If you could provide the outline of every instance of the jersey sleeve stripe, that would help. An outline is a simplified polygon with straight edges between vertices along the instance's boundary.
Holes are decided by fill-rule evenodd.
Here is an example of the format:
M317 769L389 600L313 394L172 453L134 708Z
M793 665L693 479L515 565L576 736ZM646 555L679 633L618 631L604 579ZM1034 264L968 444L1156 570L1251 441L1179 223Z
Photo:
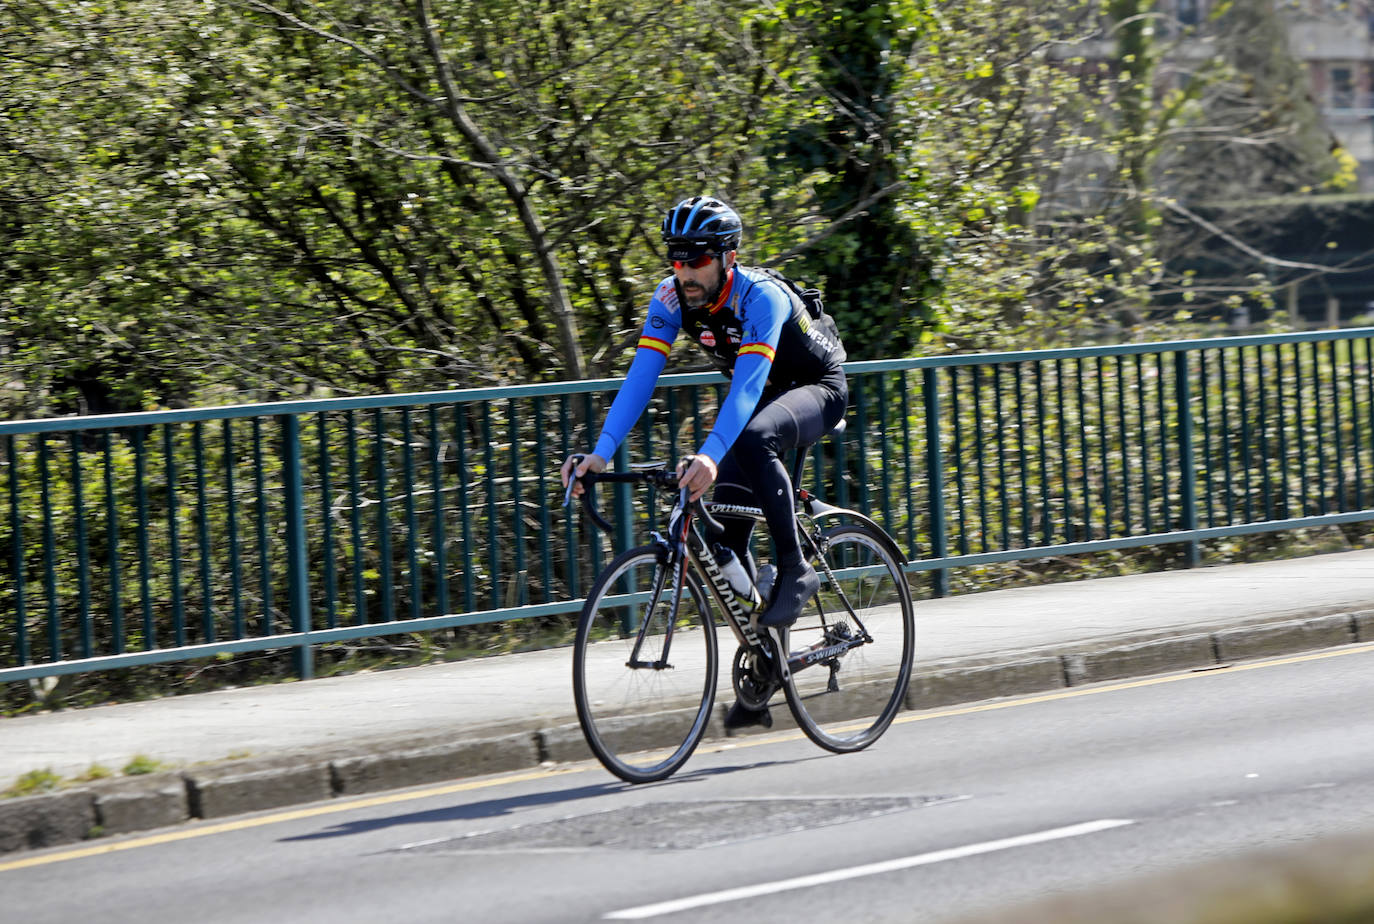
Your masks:
M743 355L751 353L759 354L765 358L771 363L775 360L775 350L771 347L764 343L749 343L741 346L737 355Z
M654 350L660 352L665 356L669 355L671 348L671 344L663 340L647 336L641 336L638 342L638 348L645 348Z

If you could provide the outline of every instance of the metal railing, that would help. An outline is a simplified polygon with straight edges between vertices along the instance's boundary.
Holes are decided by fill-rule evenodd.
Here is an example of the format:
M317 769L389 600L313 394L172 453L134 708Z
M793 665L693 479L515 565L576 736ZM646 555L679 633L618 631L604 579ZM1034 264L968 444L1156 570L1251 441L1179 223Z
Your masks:
M568 453L588 447L619 379L571 383L0 423L0 682L271 649L295 649L297 673L309 677L316 645L517 619L569 620L610 548L597 533L560 510L556 466ZM954 568L1180 542L1196 562L1202 541L1244 534L1374 520L1374 328L1299 334L852 363L849 427L841 440L813 448L807 476L816 492L879 518L908 550L912 574L928 572L933 594L948 593ZM700 445L725 386L718 374L665 375L648 412L616 459L673 458ZM650 505L623 488L611 499L620 529L608 544L618 549L640 541Z

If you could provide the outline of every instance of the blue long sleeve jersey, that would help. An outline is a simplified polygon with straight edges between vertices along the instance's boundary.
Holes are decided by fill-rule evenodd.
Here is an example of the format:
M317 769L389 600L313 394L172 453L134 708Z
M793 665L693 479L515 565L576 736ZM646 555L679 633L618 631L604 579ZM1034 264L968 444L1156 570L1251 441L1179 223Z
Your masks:
M725 290L714 306L691 308L681 303L674 277L665 278L656 288L629 372L609 410L594 451L609 460L646 407L678 333L683 329L732 382L712 429L698 452L719 464L753 414L767 386L779 391L817 382L841 365L845 358L844 348L812 323L804 305L770 277L737 264L732 270Z

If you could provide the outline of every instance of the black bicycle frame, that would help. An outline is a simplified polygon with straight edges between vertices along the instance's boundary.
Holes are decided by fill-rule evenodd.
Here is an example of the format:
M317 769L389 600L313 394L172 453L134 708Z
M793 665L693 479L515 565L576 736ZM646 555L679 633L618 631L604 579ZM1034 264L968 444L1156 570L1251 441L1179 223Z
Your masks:
M671 551L661 579L655 579L648 612L656 606L671 572L676 571L674 594L660 660L648 662L638 658L649 622L642 619L628 665L632 669L671 669L668 657L686 580L685 569L689 562L704 579L707 589L717 603L740 644L773 657L770 647L764 644L719 565L704 536L691 520L695 511L715 534L723 529L712 513L765 520L762 508L692 501L680 497L676 515L670 519L670 529L681 529L681 535L657 539ZM808 533L806 539L818 554L818 559L860 631L857 637L784 657L778 665L784 682L791 673L832 659L872 640L829 568L828 563ZM594 486L596 482L647 482L659 485L676 484L676 475L656 469L630 473L603 473L584 477L583 505L595 524L609 533L614 529L601 515L595 501ZM800 488L797 493L812 518L843 514L873 524L859 513L827 505ZM894 546L890 551L904 563L905 556ZM571 484L564 503L571 501ZM886 535L874 526L879 536Z

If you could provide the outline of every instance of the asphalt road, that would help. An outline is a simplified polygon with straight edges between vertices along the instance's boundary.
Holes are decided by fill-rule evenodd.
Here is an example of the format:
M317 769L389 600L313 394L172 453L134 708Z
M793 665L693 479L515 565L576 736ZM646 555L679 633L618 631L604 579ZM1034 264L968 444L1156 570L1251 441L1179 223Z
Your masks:
M697 755L679 776L663 784L628 788L593 763L506 775L186 827L0 862L3 919L35 924L97 918L105 922L424 921L941 921L1002 908L1058 891L1092 888L1213 858L1374 827L1374 652L1359 645L1276 661L904 715L877 746L858 755L825 755L795 733L763 736Z

